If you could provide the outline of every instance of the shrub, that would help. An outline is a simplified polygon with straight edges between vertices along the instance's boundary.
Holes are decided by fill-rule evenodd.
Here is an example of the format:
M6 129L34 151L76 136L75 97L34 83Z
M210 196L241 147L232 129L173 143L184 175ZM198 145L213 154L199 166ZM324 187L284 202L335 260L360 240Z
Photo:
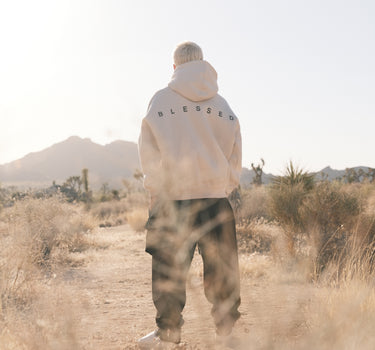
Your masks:
M290 241L289 245L292 252L294 245L291 235L291 232L297 232L303 230L303 223L300 214L300 208L307 195L314 187L314 176L294 167L291 162L286 170L285 175L276 177L273 180L270 189L270 203L269 203L271 215L282 225Z
M314 175L306 172L299 168L294 166L292 162L290 162L286 169L286 170L283 176L279 176L275 177L272 181L273 186L276 187L284 185L288 186L292 186L301 184L304 190L308 191L312 190L315 184L314 179Z
M97 224L81 212L79 207L70 205L58 198L40 199L29 198L17 201L13 207L4 209L0 218L0 343L4 349L40 349L61 348L78 349L70 316L72 312L66 305L70 305L68 293L64 297L67 304L60 302L60 294L64 292L64 285L59 285L54 278L54 270L62 264L69 262L68 253L84 249L89 246L85 233Z
M310 244L312 249L308 249L310 258L313 262L316 277L330 264L335 264L340 271L340 266L345 266L345 260L360 246L370 246L374 244L375 229L371 218L375 216L368 213L365 216L365 199L369 198L372 191L366 187L354 185L348 185L338 182L323 181L315 184L311 175L295 169L291 163L284 176L275 178L270 188L270 211L272 215L282 227L290 255L295 257L304 249L303 245Z
M270 187L269 208L271 216L279 222L283 229L286 240L286 245L288 250L291 255L295 255L295 247L298 236L304 229L303 221L300 215L300 209L308 193L313 190L315 184L313 175L306 172L293 166L291 161L283 176L278 176L273 179Z
M240 205L237 211L237 220L240 225L245 225L249 224L252 220L257 219L264 218L268 218L269 216L267 204L268 200L268 194L266 186L254 186L248 189L241 189L240 196L241 196Z
M344 253L349 238L353 233L353 226L362 210L361 200L358 192L348 192L344 186L337 182L332 183L328 182L321 182L315 188L307 197L304 201L300 209L300 214L303 224L308 234L312 238L312 242L316 256L316 268L318 272L325 268L328 263L340 258L340 255Z
M137 208L130 212L126 215L127 221L131 228L137 232L141 232L145 230L145 226L147 221L148 215L148 211L145 209Z
M239 249L240 252L250 254L255 252L260 253L269 253L271 250L276 237L275 232L275 226L266 222L262 219L252 221L245 226L237 226L237 234Z
M8 223L9 231L9 238L12 242L12 246L17 247L18 253L24 261L33 265L44 266L50 266L52 262L53 252L57 249L71 251L76 250L78 246L82 248L84 239L83 235L95 226L95 222L83 215L75 208L55 197L47 199L27 199L16 202L15 206L9 209L5 215L5 219Z
M99 227L108 227L115 226L123 224L127 222L126 214L129 210L129 203L125 198L120 200L114 200L105 202L101 202L93 204L90 211L91 215L99 221Z
M306 197L307 193L302 184L289 185L287 184L280 184L280 185L270 187L270 198L269 207L272 217L277 220L286 231L300 231L303 229L302 220L300 216L300 208L303 202Z

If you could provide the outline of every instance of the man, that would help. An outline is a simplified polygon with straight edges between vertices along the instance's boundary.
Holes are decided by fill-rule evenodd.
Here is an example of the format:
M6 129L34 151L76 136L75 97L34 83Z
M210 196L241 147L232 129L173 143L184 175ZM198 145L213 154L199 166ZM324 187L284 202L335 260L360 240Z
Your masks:
M193 42L185 42L177 46L174 53L174 73L168 86L155 94L150 103L147 114L143 120L139 142L139 151L144 178L144 186L149 191L151 200L150 216L147 225L146 251L152 255L152 297L157 311L156 318L157 330L140 339L138 344L142 348L150 348L163 343L180 343L183 320L181 313L185 305L187 273L197 246L203 259L205 296L212 305L212 313L218 337L225 337L231 334L233 325L240 316L238 309L240 303L238 258L234 214L227 197L238 186L241 169L241 138L239 121L225 100L218 94L217 73L209 63L204 61L201 48Z

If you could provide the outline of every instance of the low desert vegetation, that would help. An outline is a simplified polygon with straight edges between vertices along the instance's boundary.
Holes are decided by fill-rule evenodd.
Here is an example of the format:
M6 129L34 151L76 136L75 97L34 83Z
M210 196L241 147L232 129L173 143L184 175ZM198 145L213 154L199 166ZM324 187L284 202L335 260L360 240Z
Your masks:
M346 262L353 259L353 255L362 259L370 257L375 241L375 218L374 211L375 183L347 183L339 181L316 181L312 175L297 168L290 164L284 175L275 178L269 186L255 186L240 190L240 204L236 212L238 225L239 239L248 242L248 251L262 252L267 251L272 252L284 250L282 255L294 260L305 259L310 260L312 270L311 274L316 277L330 265L343 266ZM254 245L254 239L260 243ZM269 230L263 228L268 226ZM259 241L263 238L264 242Z
M240 188L232 198L236 216L242 281L254 280L272 289L278 297L269 304L260 305L257 314L264 321L260 338L255 339L251 334L245 335L259 349L373 349L375 345L372 329L375 325L375 278L375 185L369 176L362 176L364 181L336 181L318 180L310 174L290 164L283 175L276 178L267 186L258 181L246 188ZM139 186L139 182L124 182L124 189L114 190L105 185L96 193L88 188L87 172L83 172L83 179L72 179L63 185L77 192L60 191L55 184L52 190L20 192L15 189L0 188L0 349L80 349L75 330L75 312L79 312L79 301L74 301L61 277L61 271L86 263L78 255L90 249L100 249L90 233L101 228L127 224L135 231L144 232L148 214L148 196ZM295 305L286 307L285 314L275 313L273 307L279 308L286 305ZM295 303L281 303L294 297ZM66 306L76 302L74 310Z
M277 178L268 186L255 186L240 190L241 204L237 212L238 220L238 234L242 270L244 274L265 279L275 288L280 288L280 299L285 283L297 287L301 296L307 287L308 291L301 310L290 310L288 315L280 325L280 315L273 316L274 311L267 306L261 312L268 313L268 321L272 326L264 332L263 339L257 341L258 349L373 349L375 344L375 338L372 334L370 325L375 325L374 313L375 307L374 277L375 251L375 185L373 181L317 181L309 174L290 164L284 175ZM281 328L298 321L299 326L289 335L290 330L280 333Z
M92 232L103 227L115 226L129 223L134 230L143 231L147 218L147 194L143 191L139 191L139 186L132 186L132 191L128 188L124 191L109 190L107 186L103 186L98 193L89 192L87 186L75 176L64 184L62 192L56 184L47 189L20 191L15 188L1 188L0 205L0 349L80 349L75 330L76 314L82 306L69 292L69 288L64 281L64 271L77 267L85 263L83 257L86 250L106 248L92 238ZM79 190L83 183L85 191Z
M74 334L71 313L67 312L67 306L70 301L69 295L62 281L56 277L64 266L74 264L71 254L85 250L90 246L89 233L95 227L95 223L80 210L71 206L60 197L43 199L28 198L17 201L12 207L4 209L1 214L0 229L0 330L0 343L2 349L78 349Z

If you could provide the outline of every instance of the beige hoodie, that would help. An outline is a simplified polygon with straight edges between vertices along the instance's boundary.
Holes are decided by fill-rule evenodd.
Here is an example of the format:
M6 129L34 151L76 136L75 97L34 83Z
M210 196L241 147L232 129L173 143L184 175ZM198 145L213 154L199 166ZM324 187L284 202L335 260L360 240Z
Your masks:
M220 198L227 197L238 184L241 170L241 138L239 121L223 97L217 94L217 74L213 67L206 61L191 61L177 67L167 88L161 90L156 93L150 102L147 114L142 122L141 134L139 138L139 151L142 169L145 176L144 185L154 199L163 196L175 200L203 198Z

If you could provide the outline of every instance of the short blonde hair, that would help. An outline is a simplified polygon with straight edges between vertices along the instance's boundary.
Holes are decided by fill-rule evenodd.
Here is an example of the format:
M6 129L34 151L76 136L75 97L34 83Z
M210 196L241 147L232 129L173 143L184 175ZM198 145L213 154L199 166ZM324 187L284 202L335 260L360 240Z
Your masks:
M203 60L203 54L202 50L196 43L188 41L181 43L176 47L176 48L174 52L174 64L177 66L185 63L190 61L199 60Z

